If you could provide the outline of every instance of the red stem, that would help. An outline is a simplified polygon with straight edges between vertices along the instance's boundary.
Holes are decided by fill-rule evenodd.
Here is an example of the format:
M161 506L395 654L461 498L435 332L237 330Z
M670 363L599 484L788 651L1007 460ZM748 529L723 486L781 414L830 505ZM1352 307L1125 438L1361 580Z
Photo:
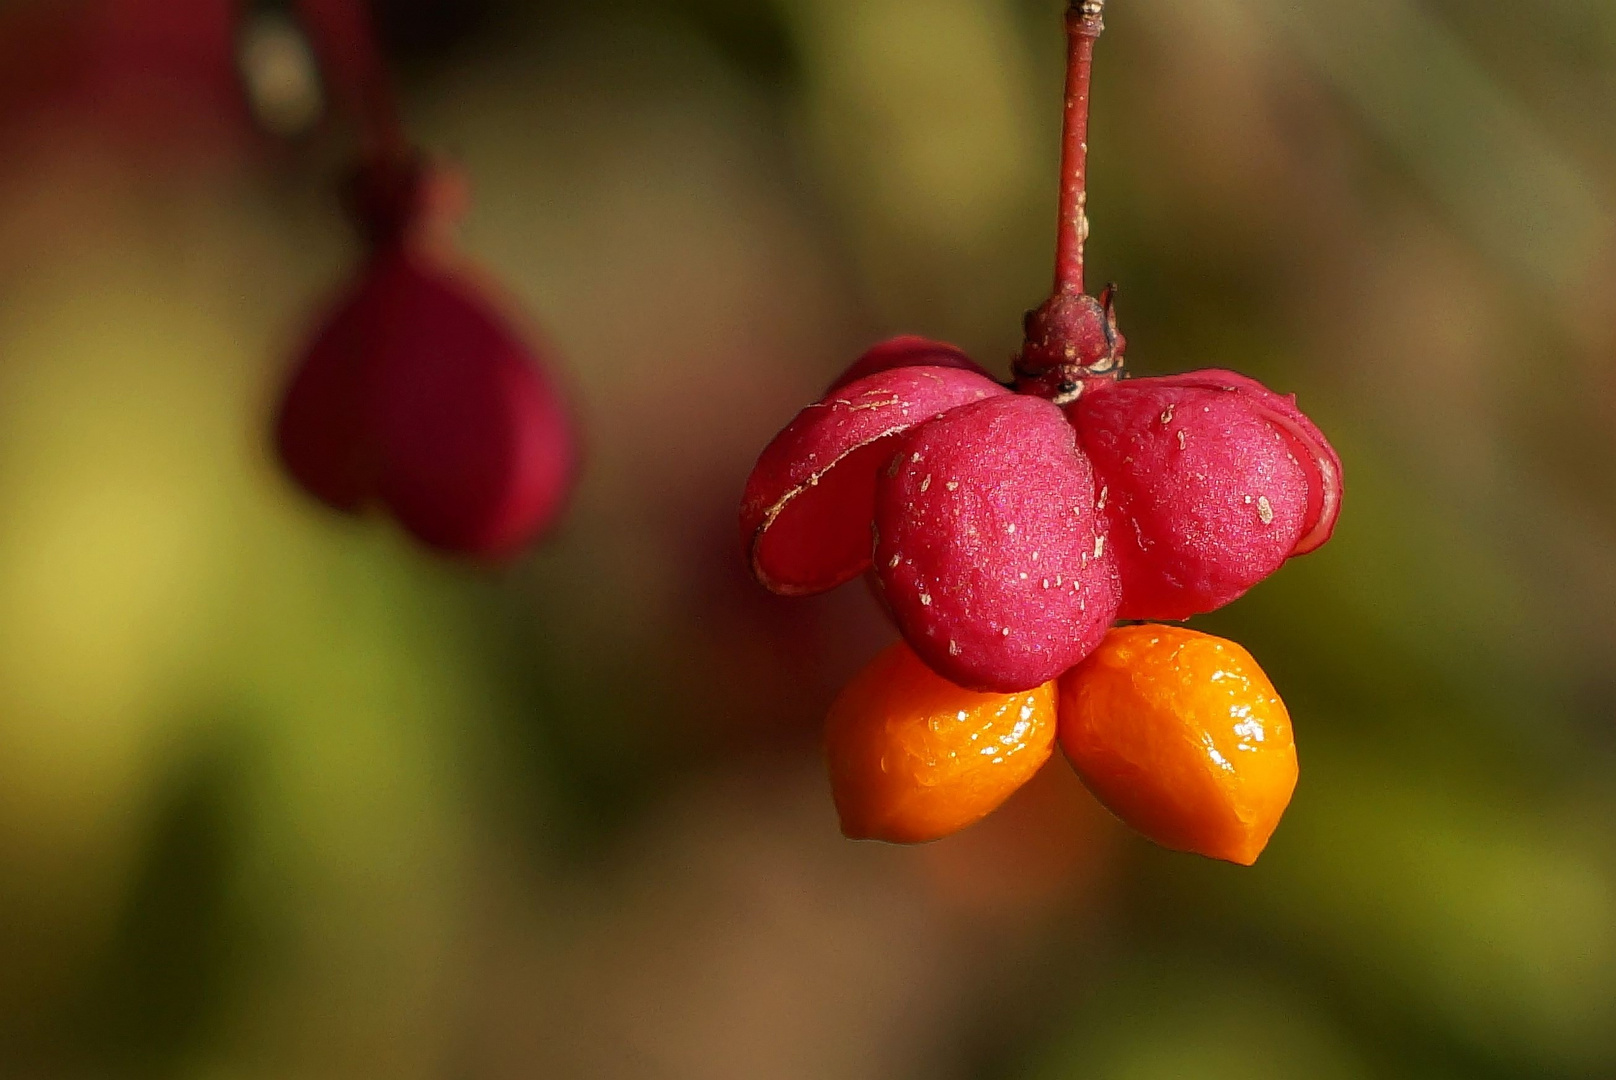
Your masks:
M1104 29L1103 16L1104 0L1071 0L1066 17L1069 42L1069 54L1061 171L1062 184L1056 258L1055 292L1079 295L1084 294L1084 247L1088 232L1086 183L1090 93L1094 46Z
M353 115L359 125L364 157L375 162L402 155L408 146L401 124L395 89L377 43L378 39L367 0L296 0L298 8L324 60L325 77L332 92Z

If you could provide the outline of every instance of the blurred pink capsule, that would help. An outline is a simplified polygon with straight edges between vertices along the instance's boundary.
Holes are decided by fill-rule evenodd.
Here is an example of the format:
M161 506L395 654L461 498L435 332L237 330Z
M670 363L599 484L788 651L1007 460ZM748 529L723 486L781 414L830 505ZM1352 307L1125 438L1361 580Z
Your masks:
M560 395L532 349L469 280L450 271L410 229L396 228L397 200L383 200L382 220L369 219L366 229L382 240L355 285L327 317L295 373L283 400L276 428L278 454L290 474L309 492L336 509L352 513L372 503L384 506L414 535L432 547L456 554L495 559L514 555L546 531L561 514L574 483L579 461L572 422Z

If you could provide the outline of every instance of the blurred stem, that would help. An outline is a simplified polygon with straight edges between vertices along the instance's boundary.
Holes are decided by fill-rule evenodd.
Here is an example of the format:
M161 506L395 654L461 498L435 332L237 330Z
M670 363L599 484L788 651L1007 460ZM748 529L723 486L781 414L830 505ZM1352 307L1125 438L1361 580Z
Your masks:
M1086 207L1086 182L1091 79L1095 43L1104 30L1103 16L1104 0L1071 0L1066 16L1069 50L1062 156L1062 185L1056 259L1055 291L1081 296L1084 292L1084 248L1089 229Z
M296 0L299 12L314 34L328 84L353 115L359 127L364 159L377 162L404 157L408 144L403 133L395 89L382 56L369 0Z

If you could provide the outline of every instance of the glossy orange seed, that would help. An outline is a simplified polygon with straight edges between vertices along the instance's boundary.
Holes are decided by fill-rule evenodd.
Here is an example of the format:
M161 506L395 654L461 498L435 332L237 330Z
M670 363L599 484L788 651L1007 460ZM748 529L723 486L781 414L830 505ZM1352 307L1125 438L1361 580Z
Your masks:
M1063 750L1091 791L1123 821L1161 845L1247 866L1261 854L1288 804L1297 781L1298 767L1288 712L1267 677L1247 651L1235 643L1179 627L1144 625L1114 629L1095 652L1059 681L1059 732Z
M1055 683L1016 694L980 693L963 689L933 673L906 644L898 643L881 654L846 686L830 709L826 731L827 754L834 796L845 836L912 844L939 839L965 828L990 813L1033 776L1052 754L1055 737Z

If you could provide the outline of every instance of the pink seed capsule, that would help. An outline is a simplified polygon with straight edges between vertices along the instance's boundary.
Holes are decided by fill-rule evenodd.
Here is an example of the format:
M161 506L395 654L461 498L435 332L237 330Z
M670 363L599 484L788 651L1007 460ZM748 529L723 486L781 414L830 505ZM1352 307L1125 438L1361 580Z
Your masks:
M1042 685L1084 659L1096 647L1116 617L1120 595L1116 561L1103 529L1094 472L1060 409L1039 397L1005 396L958 408L919 427L903 439L880 476L876 502L875 567L892 613L909 644L938 674L972 690L1016 692Z
M1009 395L1009 391L984 376L956 367L902 366L879 371L839 388L801 412L763 451L748 481L739 516L742 539L754 577L772 591L784 595L806 595L832 589L869 569L877 470L892 456L896 438L914 426L967 403Z
M373 346L389 360L378 368L368 407L379 458L378 494L403 525L427 544L452 552L492 558L510 557L544 533L560 515L573 484L578 463L572 424L557 392L526 345L465 281L430 271L405 257L383 272L382 288L391 296L392 315Z
M546 530L559 516L574 484L578 457L571 417L532 349L468 276L448 270L449 229L467 207L465 177L405 146L373 157L356 170L346 190L350 212L372 251L357 281L328 315L289 385L276 425L277 448L288 472L315 496L337 509L353 513L373 503L386 507L418 540L449 553L493 560L511 556Z
M573 484L577 459L571 422L559 397L529 349L469 284L435 265L429 257L401 246L384 248L369 262L357 287L343 299L310 348L286 395L277 426L278 447L288 471L317 497L340 510L354 511L373 501L384 505L421 541L448 552L483 558L509 557L538 536L558 517Z
M1281 395L1248 376L1222 369L1205 369L1153 379L1161 383L1240 393L1265 412L1269 419L1284 430L1298 460L1306 464L1311 462L1308 528L1291 555L1295 557L1315 551L1330 539L1340 514L1343 485L1343 472L1340 458L1321 430L1299 408L1294 395Z
M1333 526L1340 502L1339 462L1321 434L1289 401L1242 376L1216 371L1096 385L1067 410L1100 479L1123 585L1121 618L1177 620L1224 606L1274 572L1288 558L1323 543Z

